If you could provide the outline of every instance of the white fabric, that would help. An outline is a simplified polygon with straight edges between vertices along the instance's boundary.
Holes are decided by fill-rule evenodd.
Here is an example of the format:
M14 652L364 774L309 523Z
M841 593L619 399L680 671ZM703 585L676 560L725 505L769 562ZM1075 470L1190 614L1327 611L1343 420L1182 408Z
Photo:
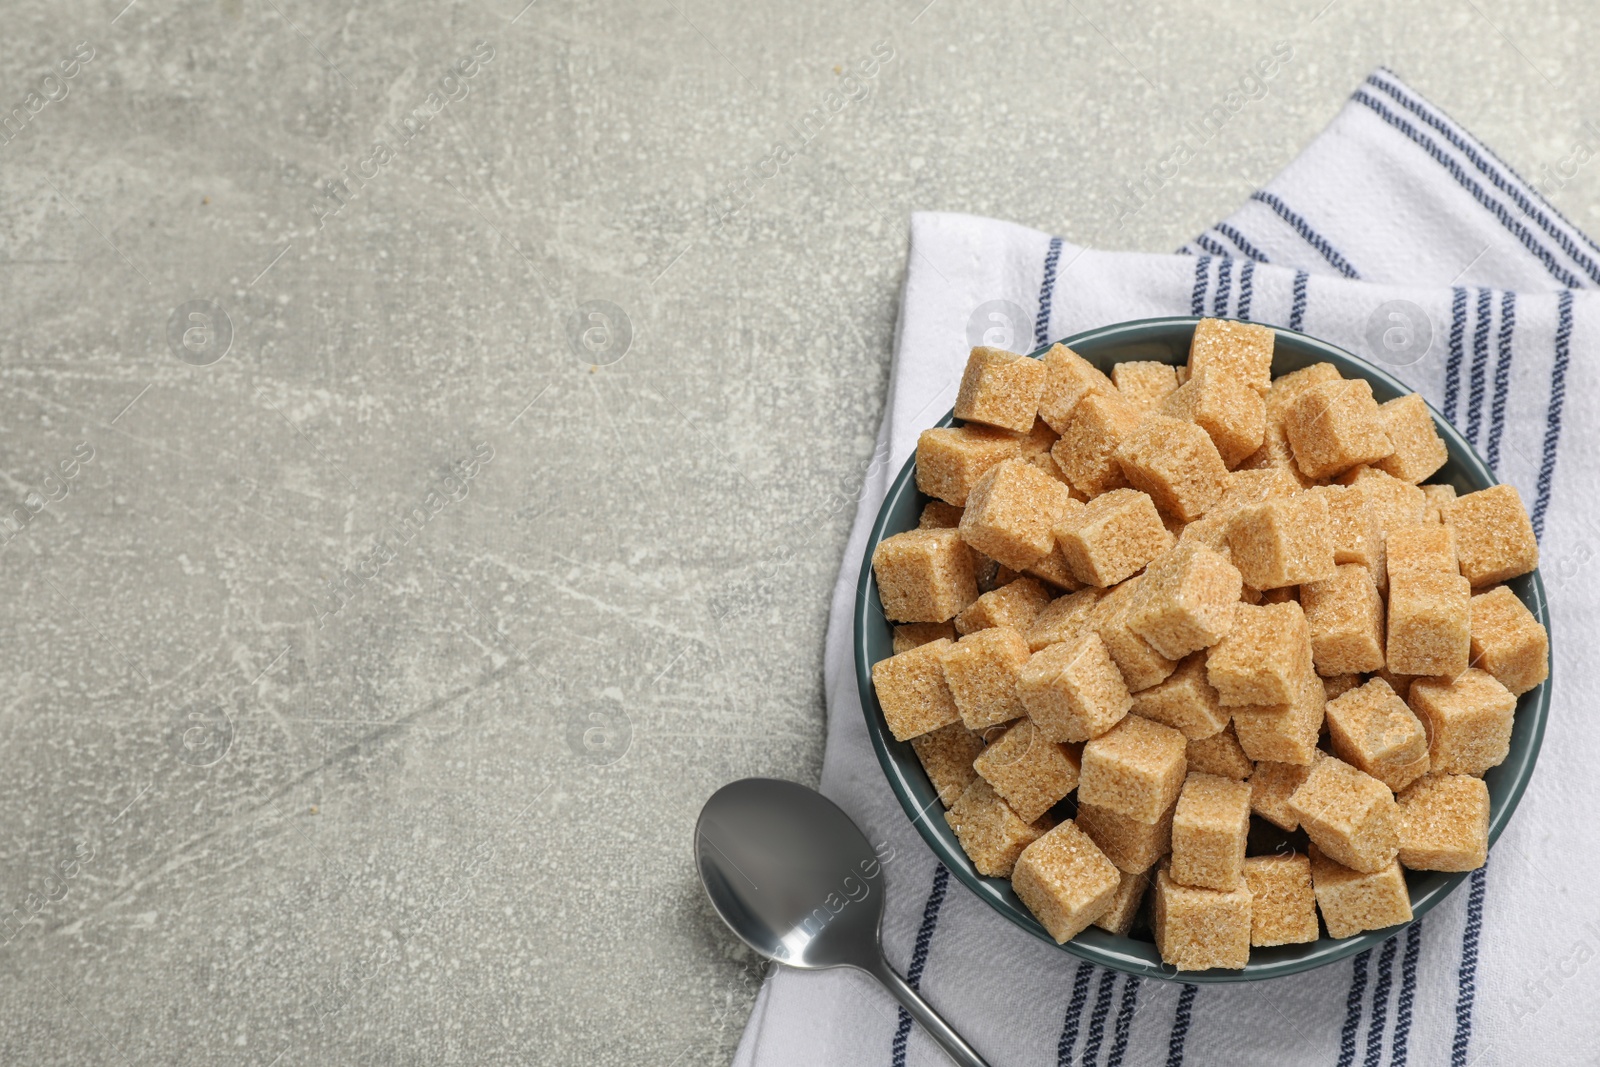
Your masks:
M866 536L889 483L913 451L917 434L951 407L968 347L969 315L988 301L1009 301L1031 317L1040 307L1050 237L1019 225L954 214L915 215L887 411L835 590L826 651L828 730L822 786L877 841L891 842L883 941L891 963L906 974L921 929L927 934L921 991L993 1064L1433 1064L1588 1063L1599 1044L1600 868L1600 730L1576 699L1596 662L1594 485L1596 368L1587 358L1600 340L1600 295L1584 292L1600 252L1471 137L1382 70L1267 191L1308 228L1309 239L1259 199L1195 243L1235 257L1109 253L1060 245L1043 334L1051 340L1116 321L1199 310L1303 329L1360 355L1395 361L1369 344L1369 321L1381 303L1409 300L1432 322L1427 355L1395 371L1454 419L1541 517L1543 568L1552 608L1555 702L1536 773L1488 867L1388 947L1296 977L1258 983L1194 986L1107 973L1010 926L950 876L942 902L932 892L938 866L887 787L865 731L853 667L851 613ZM735 1060L740 1066L894 1064L900 1016L892 999L854 971L779 971L764 984ZM908 1064L946 1064L938 1048L914 1027L899 1041ZM1011 347L1031 350L1036 324L1023 323ZM1467 936L1473 893L1481 911L1481 936ZM1363 97L1381 104L1405 125L1390 124ZM1408 133L1423 130L1444 163Z

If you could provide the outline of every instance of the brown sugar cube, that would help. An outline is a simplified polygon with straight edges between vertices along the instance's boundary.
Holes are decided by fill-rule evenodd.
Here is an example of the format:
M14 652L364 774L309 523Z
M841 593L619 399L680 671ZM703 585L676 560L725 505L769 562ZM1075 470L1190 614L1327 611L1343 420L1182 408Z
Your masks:
M1120 885L1120 874L1083 831L1068 819L1029 845L1017 859L1012 876L1012 886L1017 895L1057 942L1062 944L1086 928L1109 909Z
M1297 397L1285 415L1284 426L1299 469L1311 479L1324 479L1343 473L1358 464L1370 463L1392 454L1394 447L1385 430L1383 417L1373 396L1370 383L1363 378L1316 384Z
M1382 782L1397 793L1429 770L1428 739L1421 721L1382 678L1375 678L1329 702L1325 712L1333 751L1341 759Z
M992 627L965 636L944 651L942 662L945 680L963 722L969 729L978 730L1022 717L1026 713L1018 693L1019 674L1031 656L1026 641L1016 630L1005 627Z
M1316 484L1315 480L1304 475L1296 464L1286 431L1281 421L1275 422L1269 413L1265 428L1262 446L1237 465L1237 470L1282 470L1295 479L1298 485L1304 487Z
M1030 650L1036 652L1051 644L1072 640L1084 632L1091 612L1102 596L1102 590L1090 588L1054 599L1037 614L1026 632Z
M1503 762L1508 754L1517 698L1489 673L1470 667L1457 678L1419 678L1412 682L1407 702L1425 726L1429 743L1430 770L1441 773L1479 775Z
M1391 579L1397 574L1413 574L1428 573L1452 576L1459 574L1459 560L1454 531L1448 526L1427 523L1396 529L1387 536L1385 543L1386 569Z
M1460 496L1440 510L1445 522L1455 531L1461 572L1476 589L1535 570L1538 565L1538 546L1529 517L1515 488L1504 484Z
M1245 782L1202 772L1189 771L1180 794L1173 819L1171 876L1181 884L1231 891L1242 883L1250 810L1250 788Z
M1321 580L1332 576L1335 568L1333 531L1326 499L1317 494L1303 491L1292 496L1271 498L1237 512L1228 530L1230 556L1246 584L1261 591Z
M1038 415L1058 434L1064 433L1079 402L1087 395L1113 393L1117 390L1109 377L1062 344L1055 344L1041 360L1046 369L1046 379L1038 407Z
M1191 742L1219 734L1228 723L1229 711L1220 707L1217 693L1206 678L1205 652L1195 652L1181 661L1173 673L1163 681L1133 695L1130 712L1178 730Z
M1136 573L1174 542L1149 496L1135 489L1112 489L1098 496L1080 509L1071 510L1055 529L1055 535L1072 574L1079 582L1100 587L1113 586Z
M961 720L954 699L946 683L942 662L946 650L954 648L954 643L942 638L881 660L872 665L873 685L886 722L897 741L904 741Z
M1356 674L1339 674L1341 675L1325 676L1322 679L1326 700L1332 700L1361 684L1362 680L1361 676Z
M1276 855L1249 857L1243 862L1243 878L1251 893L1251 947L1263 947L1314 942L1319 936L1315 897L1312 882L1310 858L1304 855L1290 852Z
M1212 370L1233 377L1259 394L1266 394L1271 386L1271 366L1276 334L1271 327L1221 319L1200 319L1192 338L1187 366L1191 379Z
M1060 438L1052 448L1052 455L1072 486L1090 498L1128 484L1114 455L1121 441L1140 423L1140 413L1117 393L1092 393L1080 401Z
M1328 507L1329 522L1333 540L1334 561L1336 565L1357 564L1367 568L1375 576L1382 553L1384 536L1378 513L1369 500L1367 489L1360 484L1348 486L1317 486L1308 491L1322 498Z
M1277 497L1293 496L1302 489L1301 483L1286 469L1278 467L1231 471L1228 477L1226 490L1210 513L1235 511Z
M1447 484L1426 484L1418 487L1424 492L1425 496L1429 520L1443 522L1443 510L1458 497L1454 486Z
M1396 674L1386 668L1375 673L1375 676L1385 681L1401 699L1409 701L1410 687L1416 676Z
M1186 522L1199 518L1216 503L1226 488L1228 470L1210 437L1196 424L1154 413L1146 418L1117 446L1116 457L1129 484L1148 494L1162 513Z
M1413 916L1404 875L1397 861L1392 861L1374 872L1364 873L1340 864L1323 853L1313 844L1310 850L1311 871L1315 896L1329 935L1334 938L1344 938L1366 930L1386 928L1410 921Z
M951 622L941 623L913 623L897 625L893 628L893 652L897 654L919 646L943 639L954 641L957 635Z
M958 527L962 508L934 498L926 504L919 516L918 529L924 530L933 529L953 529Z
M972 763L984 749L982 738L959 721L913 738L910 744L944 805L950 807L977 775Z
M1163 656L1173 661L1218 643L1230 631L1243 585L1239 572L1226 558L1198 544L1173 548L1150 562L1129 605L1127 625Z
M987 877L1010 877L1017 859L1025 848L1049 830L1051 825L1047 817L1031 824L1020 819L982 777L976 777L945 814L946 821L957 835L958 841L978 872Z
M1020 433L1027 433L1034 425L1046 376L1046 369L1042 362L997 348L980 346L971 350L954 407L954 417Z
M1308 665L1297 688L1294 699L1282 704L1233 707L1233 726L1241 746L1249 759L1307 765L1317 758L1317 743L1323 722L1326 699L1320 681Z
M1113 810L1079 800L1076 822L1093 839L1103 852L1120 870L1130 873L1145 873L1163 856L1170 852L1172 821L1176 805L1175 800L1154 823L1141 822Z
M1371 672L1385 667L1384 634L1384 603L1367 568L1356 564L1338 566L1333 577L1301 586L1299 599L1309 630L1316 671L1323 676Z
M1405 526L1421 524L1424 520L1428 502L1427 496L1419 487L1400 480L1377 468L1362 463L1339 476L1339 485L1360 486L1365 490L1368 499L1378 516L1380 527L1385 534Z
M1119 884L1108 910L1092 924L1118 936L1126 936L1132 928L1151 880L1147 872L1131 873L1119 870Z
M1153 361L1131 361L1118 364L1113 367L1111 377L1119 393L1143 415L1157 409L1165 398L1179 387L1175 369L1172 365Z
M1023 458L1043 454L1047 454L1059 436L1045 421L1036 417L1030 430L1019 439L1019 445Z
M1179 545L1199 545L1207 548L1231 562L1231 550L1228 543L1228 531L1238 510L1225 510L1219 506L1201 518L1183 525L1177 541Z
M1487 860L1490 799L1488 788L1481 778L1457 774L1430 774L1418 780L1398 796L1399 816L1399 861L1408 869L1454 872L1473 870L1483 866Z
M1129 624L1130 614L1145 576L1139 575L1124 582L1107 593L1098 603L1090 614L1088 624L1102 639L1122 675L1130 693L1141 691L1162 681L1176 669L1176 661L1163 656L1142 636L1132 630Z
M1415 485L1440 469L1448 459L1448 450L1437 432L1431 412L1420 394L1412 393L1391 400L1379 406L1384 430L1395 450L1390 454L1377 460L1374 465L1401 480Z
M1079 775L1080 756L1072 748L1047 740L1030 720L1024 718L1008 728L973 760L973 767L1024 821L1033 822L1076 788Z
M1234 622L1227 636L1209 649L1207 660L1208 680L1217 691L1223 707L1283 704L1293 699L1304 676L1310 672L1310 633L1304 612L1297 602L1258 606L1235 604Z
M1077 591L1083 585L1075 578L1059 544L1053 542L1050 551L1025 569L1024 573L1045 583L1058 590L1065 592ZM1068 514L1083 507L1083 503L1074 498L1069 500Z
M1024 571L1027 576L1035 578L1060 591L1071 592L1082 588L1082 583L1075 578L1059 544L1052 539L1051 547L1047 554L1030 564ZM1083 508L1083 502L1071 497L1067 502L1067 509L1062 513L1063 517Z
M1519 696L1543 682L1549 675L1548 656L1549 645L1547 630L1508 587L1498 586L1485 593L1472 597L1470 604L1471 645L1470 664L1491 674L1515 696Z
M1038 615L1051 601L1051 593L1035 579L1023 578L982 594L954 618L954 625L957 632L964 635L991 627L1002 626L1025 633Z
M986 427L973 425L957 427L937 427L923 431L919 436L916 454L916 478L918 490L957 507L963 507L971 490L987 471L1006 459L1021 458L1017 435Z
M1328 756L1316 761L1303 784L1290 797L1287 804L1314 844L1331 858L1352 869L1369 873L1379 871L1395 860L1398 847L1397 810L1393 794L1382 782L1335 757Z
M1274 825L1286 831L1293 831L1299 828L1299 819L1288 806L1288 799L1304 782L1311 770L1311 766L1260 760L1249 779L1252 811Z
M1387 592L1387 573L1385 543L1390 532L1406 527L1420 525L1425 522L1428 503L1426 495L1416 486L1399 480L1385 472L1366 465L1360 465L1340 477L1340 483L1362 490L1378 523L1379 535L1372 570L1380 592Z
M1086 633L1071 642L1055 643L1033 654L1022 668L1017 688L1028 715L1050 740L1070 742L1084 741L1109 731L1123 718L1132 702L1120 673L1097 633Z
M1421 675L1454 678L1467 668L1470 656L1470 586L1466 578L1456 575L1428 573L1391 574L1387 612L1386 665L1391 672L1404 675Z
M1079 801L1106 807L1133 819L1149 823L1157 822L1176 798L1184 782L1186 740L1180 731L1130 715L1104 734L1090 740L1084 748L1079 786Z
M1161 414L1195 423L1208 433L1227 467L1233 467L1262 447L1265 429L1265 409L1261 394L1237 378L1224 372L1214 371L1192 374L1188 381L1165 399L1160 409Z
M1342 376L1332 363L1317 363L1285 374L1273 380L1265 399L1268 422L1281 424L1296 399L1309 388L1320 384L1342 380Z
M1067 486L1069 493L1073 495L1074 499L1078 499L1084 495L1076 492L1071 486L1065 474L1061 469L1049 451L1035 453L1026 453L1022 456L1023 460L1033 465L1048 476Z
M1252 899L1250 889L1243 883L1233 890L1225 891L1183 885L1175 881L1167 869L1163 868L1156 875L1151 917L1155 941L1164 962L1180 970L1204 970L1215 967L1238 969L1248 964L1252 927Z
M958 532L967 544L1005 566L1022 571L1051 552L1055 544L1053 528L1071 508L1084 506L1071 499L1065 487L1022 460L1005 460L984 475L970 493Z
M1222 731L1205 738L1189 740L1186 749L1186 763L1191 773L1201 772L1238 781L1242 781L1251 776L1254 766L1238 741L1234 727L1231 722Z
M894 535L881 541L873 551L873 567L884 612L889 619L901 622L943 622L950 619L978 597L973 560L958 532L953 530L913 530Z

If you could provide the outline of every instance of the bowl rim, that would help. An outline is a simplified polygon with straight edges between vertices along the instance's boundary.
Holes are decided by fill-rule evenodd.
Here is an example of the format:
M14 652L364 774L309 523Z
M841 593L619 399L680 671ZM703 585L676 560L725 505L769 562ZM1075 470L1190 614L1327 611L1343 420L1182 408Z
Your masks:
M880 766L908 818L938 859L968 889L1014 925L1073 956L1123 972L1158 979L1207 984L1263 980L1317 969L1383 943L1417 922L1475 872L1415 872L1429 877L1421 892L1412 894L1413 919L1408 922L1339 939L1321 937L1297 957L1250 962L1243 968L1180 972L1158 959L1149 959L1149 943L1091 928L1082 935L1059 945L1026 909L1007 899L1009 880L979 876L951 832L934 826L929 809L917 800L907 769L889 748L891 744L910 750L908 742L896 742L888 732L872 684L866 630L872 611L882 616L872 565L873 550L883 538L893 507L907 491L917 493L914 481L916 457L913 450L881 501L864 550L855 599L852 637L858 690L869 735ZM1491 850L1524 795L1541 748L1551 700L1554 653L1546 593L1538 568L1527 575L1528 607L1549 634L1550 673L1541 684L1518 698L1518 720L1532 719L1529 743L1513 750L1497 769L1510 773L1505 801L1491 811L1489 836ZM1055 345L1103 347L1136 340L1126 335L1193 326L1208 316L1186 315L1129 320L1084 331L1034 349L1029 358L1038 358ZM1418 392L1386 371L1344 349L1299 331L1273 326L1275 334L1359 368L1362 374L1401 395ZM1455 458L1461 457L1471 479L1486 486L1501 484L1473 446L1423 398L1434 424ZM926 775L913 754L909 770L926 781ZM953 425L953 409L932 426ZM1135 954L1123 945L1148 946Z

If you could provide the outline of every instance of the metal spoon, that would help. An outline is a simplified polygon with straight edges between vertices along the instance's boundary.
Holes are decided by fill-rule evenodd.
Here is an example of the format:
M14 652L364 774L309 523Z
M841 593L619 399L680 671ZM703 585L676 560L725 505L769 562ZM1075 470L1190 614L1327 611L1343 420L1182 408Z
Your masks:
M715 909L736 935L763 957L806 970L850 965L877 978L961 1067L987 1067L986 1063L887 963L880 948L879 929L884 900L881 856L840 807L813 790L786 781L750 778L722 787L707 801L696 824L695 843L698 872Z

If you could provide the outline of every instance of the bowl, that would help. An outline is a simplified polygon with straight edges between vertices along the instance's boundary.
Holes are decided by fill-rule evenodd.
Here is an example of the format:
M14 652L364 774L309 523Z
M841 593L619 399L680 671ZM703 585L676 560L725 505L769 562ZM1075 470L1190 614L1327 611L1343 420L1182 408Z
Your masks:
M871 664L892 654L892 626L883 613L871 565L873 550L884 537L915 528L927 498L916 488L914 455L892 484L875 520L862 563L853 619L857 681L869 734L885 775L916 830L959 881L1006 919L1051 945L1057 944L1014 893L1008 880L979 876L943 817L937 795L908 742L897 742L889 731L871 683ZM1249 981L1294 974L1325 965L1378 945L1404 928L1403 924L1339 939L1324 937L1313 943L1253 949L1245 968L1178 972L1163 962L1148 935L1116 936L1093 926L1059 948L1070 955L1130 974L1200 983ZM1171 317L1126 322L1090 330L1061 342L1104 371L1126 360L1154 360L1176 365L1185 362L1197 317ZM1489 839L1492 846L1507 824L1531 776L1542 739L1550 701L1551 679L1519 698L1508 758L1484 776L1491 798ZM1278 328L1272 370L1274 377L1320 361L1334 364L1345 378L1366 378L1380 403L1414 391L1377 367L1337 347L1299 332ZM1497 485L1497 479L1465 439L1430 406L1435 425L1449 452L1449 461L1429 481L1451 483L1460 494ZM1457 888L1471 873L1406 872L1415 922ZM1506 582L1549 631L1549 620L1543 584L1537 571ZM1252 816L1251 854L1270 849L1272 835L1291 838ZM1071 813L1074 797L1069 797L1053 812L1059 817ZM953 412L937 424L952 425ZM1040 357L1049 345L1031 354Z

